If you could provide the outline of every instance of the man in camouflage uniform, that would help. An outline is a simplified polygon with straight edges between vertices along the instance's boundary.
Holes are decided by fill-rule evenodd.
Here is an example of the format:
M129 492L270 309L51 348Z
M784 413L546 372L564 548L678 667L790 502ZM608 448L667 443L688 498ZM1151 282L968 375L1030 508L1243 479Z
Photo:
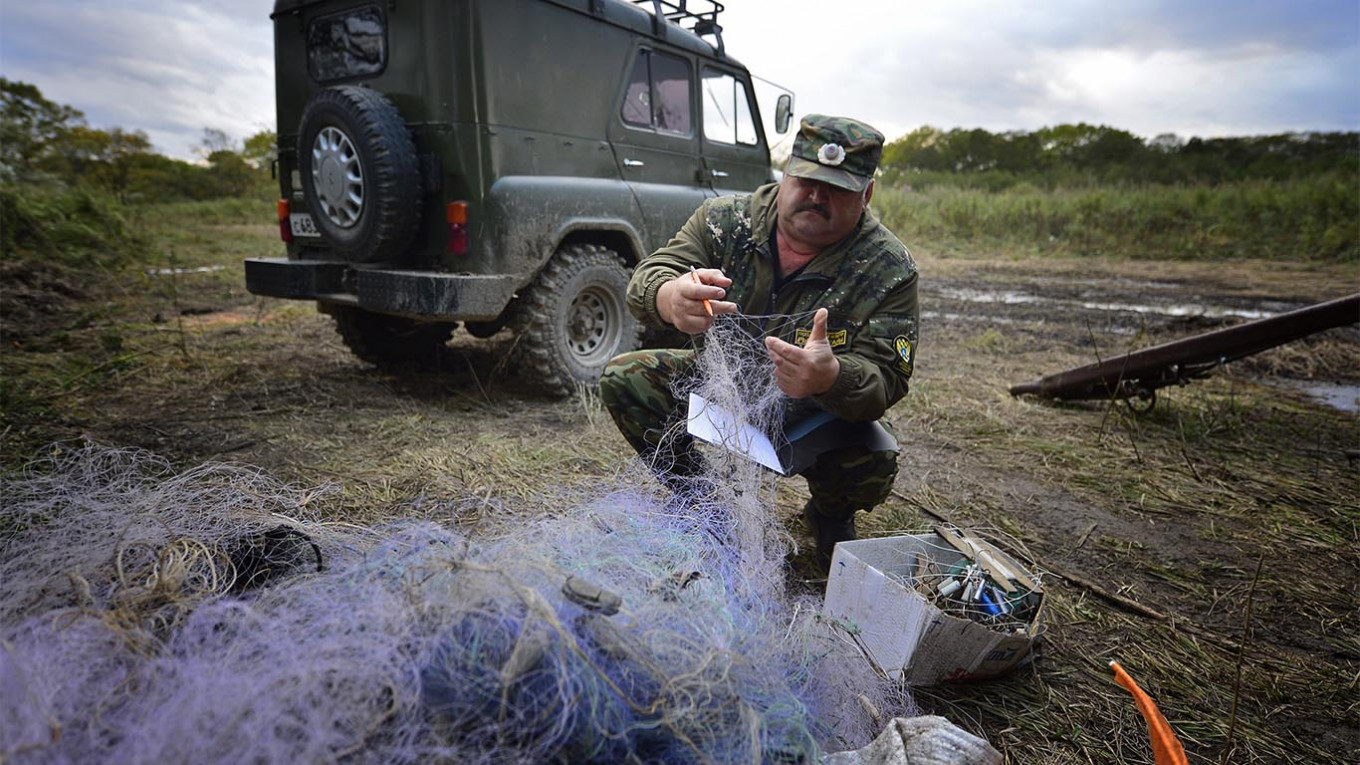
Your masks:
M670 242L638 265L629 283L628 302L633 313L650 326L672 326L693 336L708 330L718 313L815 315L804 327L791 325L765 341L779 388L799 405L814 406L848 422L875 422L907 392L917 341L917 269L907 249L868 209L884 137L864 122L810 114L803 120L782 180L745 195L706 200ZM672 379L693 371L694 349L656 349L623 354L609 362L600 382L602 399L626 439L673 486L700 470L690 437L682 433L687 403L672 396ZM817 540L818 561L825 567L837 542L855 538L854 512L873 508L887 497L896 474L896 451L871 450L863 443L852 442L823 453L803 474L812 496L803 513Z

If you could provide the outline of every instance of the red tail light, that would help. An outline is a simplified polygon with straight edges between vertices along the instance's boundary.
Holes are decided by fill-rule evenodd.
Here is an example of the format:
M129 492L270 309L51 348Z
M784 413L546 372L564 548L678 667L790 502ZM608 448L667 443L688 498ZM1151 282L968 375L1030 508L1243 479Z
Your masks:
M469 252L468 205L465 201L459 201L446 204L446 220L448 225L447 244L448 253L454 255L465 255Z
M284 199L280 199L277 203L277 211L279 226L279 232L281 240L286 243L291 243L293 239L290 222L290 206L288 201Z

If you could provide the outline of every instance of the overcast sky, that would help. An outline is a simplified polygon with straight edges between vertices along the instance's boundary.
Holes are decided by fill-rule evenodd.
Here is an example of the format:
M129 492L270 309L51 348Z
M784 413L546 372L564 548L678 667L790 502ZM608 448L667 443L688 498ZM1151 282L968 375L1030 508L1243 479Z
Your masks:
M1263 134L1299 130L1360 130L1360 3L1355 0L928 0L727 0L722 18L728 50L756 74L796 91L798 113L813 111L854 116L876 125L892 140L921 125L1013 130L1079 122L1112 125L1145 137L1170 132L1184 137ZM223 130L238 140L263 129L274 129L271 0L0 0L0 76L36 84L48 98L81 109L95 127L144 130L163 153L189 159L206 126Z

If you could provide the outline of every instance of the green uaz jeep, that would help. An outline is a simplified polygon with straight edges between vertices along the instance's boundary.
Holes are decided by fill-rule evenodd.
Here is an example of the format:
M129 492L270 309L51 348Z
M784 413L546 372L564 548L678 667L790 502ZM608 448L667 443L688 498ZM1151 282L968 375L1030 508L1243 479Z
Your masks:
M529 377L558 394L595 381L609 358L639 345L639 326L625 306L625 287L632 264L667 241L705 197L750 190L772 178L767 140L749 71L725 53L718 16L723 6L712 2L703 13L663 0L277 0L274 13L278 132L279 222L288 257L246 260L247 289L256 294L317 301L356 356L374 363L418 362L435 356L459 324L482 338L507 328L519 334L514 351ZM776 132L787 132L792 102L787 92L776 97Z

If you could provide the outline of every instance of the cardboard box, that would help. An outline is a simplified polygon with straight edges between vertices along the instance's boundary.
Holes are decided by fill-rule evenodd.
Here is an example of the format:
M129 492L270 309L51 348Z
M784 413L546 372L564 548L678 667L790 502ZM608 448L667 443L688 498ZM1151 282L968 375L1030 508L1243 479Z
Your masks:
M889 677L916 686L987 679L1008 673L1027 659L1041 630L1042 600L1035 609L1024 632L1015 634L960 616L945 613L910 586L923 556L928 556L938 571L946 571L960 560L961 554L936 533L843 542L835 547L824 603L824 612L852 634L874 664ZM1004 560L1018 570L1026 569L1007 555Z

